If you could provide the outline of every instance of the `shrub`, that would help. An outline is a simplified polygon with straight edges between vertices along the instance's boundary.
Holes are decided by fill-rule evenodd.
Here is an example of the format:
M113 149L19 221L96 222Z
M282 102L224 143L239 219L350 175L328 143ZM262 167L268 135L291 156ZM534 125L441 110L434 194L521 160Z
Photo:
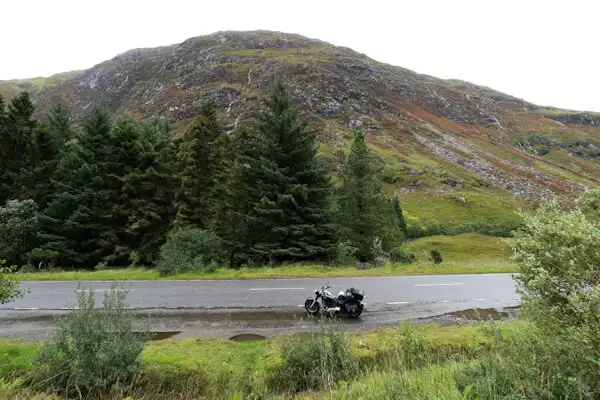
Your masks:
M509 334L501 334L497 328L487 332L493 336L492 349L487 354L483 354L477 361L457 373L456 380L459 387L468 390L469 398L482 400L503 399L595 399L600 398L600 360L597 347L592 343L577 329L569 328L556 335L549 335L532 324Z
M396 263L405 264L411 264L416 262L416 258L414 254L408 251L401 247L396 247L390 251L390 258L392 262Z
M169 237L167 241L161 248L158 266L158 270L161 276L171 275L196 270L214 270L216 265L222 265L225 260L222 242L219 237L212 232L198 229L183 229L175 232Z
M0 207L0 258L6 259L9 264L21 266L26 262L25 255L36 246L37 238L38 220L37 215L38 207L36 202L32 200L9 200L4 207Z
M443 259L440 251L436 249L430 251L430 260L435 264L439 264L443 262Z
M15 270L15 267L3 267L5 261L0 259L0 304L5 304L15 300L22 297L26 292L20 288L19 281L12 276L12 274Z
M327 328L322 324L320 330L294 336L283 344L281 350L282 363L272 371L268 384L271 389L294 393L309 390L322 390L330 387L340 380L348 380L357 376L359 372L358 359L352 351L351 345L346 337L345 333L333 327Z
M127 292L114 287L104 295L103 309L95 308L94 290L83 291L78 294L78 308L57 320L57 330L54 338L41 347L34 362L36 368L31 377L29 382L33 387L57 392L69 396L74 395L85 398L93 398L109 391L115 384L128 385L141 370L140 355L143 349L143 340L133 329L134 318L125 303Z
M600 309L600 276L597 269L600 264L600 248L597 241L600 236L600 224L590 221L580 209L565 211L554 201L539 208L535 213L524 215L524 226L508 244L513 252L512 259L519 264L519 274L515 276L521 294L526 313L538 323L542 323L552 330L560 330L567 326L587 327L593 335L589 337L600 345L600 337L592 332L600 332L600 321L597 314Z
M356 256L357 248L351 245L350 241L346 241L338 243L336 251L336 256L335 263L342 266L353 265L356 261Z

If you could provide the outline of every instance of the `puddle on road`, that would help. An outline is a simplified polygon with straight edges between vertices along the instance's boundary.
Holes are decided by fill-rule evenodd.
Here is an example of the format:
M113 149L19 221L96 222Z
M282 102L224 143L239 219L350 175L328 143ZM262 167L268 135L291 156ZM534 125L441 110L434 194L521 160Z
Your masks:
M240 334L232 337L228 340L239 342L243 342L258 341L266 339L266 337L261 335L253 334Z
M508 312L492 308L486 309L471 309L454 312L447 314L453 316L470 320L484 321L491 320L501 320L506 319L510 316Z

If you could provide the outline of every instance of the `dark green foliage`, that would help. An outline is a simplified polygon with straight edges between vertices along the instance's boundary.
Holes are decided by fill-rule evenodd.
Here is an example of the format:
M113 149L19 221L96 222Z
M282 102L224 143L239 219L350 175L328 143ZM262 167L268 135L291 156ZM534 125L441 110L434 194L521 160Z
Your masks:
M261 145L260 138L251 131L241 128L230 134L227 141L223 143L223 147L230 156L223 160L227 160L222 167L218 176L218 184L215 188L215 204L211 226L213 231L222 239L224 248L227 254L227 262L230 267L236 267L247 261L249 249L256 237L252 232L252 228L246 218L253 204L260 199L261 193L258 183L251 185L245 184L256 177L257 161L261 153Z
M15 300L24 297L25 291L21 289L19 281L15 278L13 274L17 268L13 267L5 267L5 260L0 260L0 304L5 304Z
M440 251L436 249L430 251L430 260L435 264L439 264L443 262L443 259Z
M117 234L111 226L113 208L118 200L115 196L115 189L107 185L114 179L107 175L108 156L111 148L112 123L106 111L97 107L84 122L84 132L78 143L71 144L60 162L55 176L56 190L48 207L40 216L40 236L41 246L37 253L42 250L47 254L55 254L57 264L67 266L83 266L90 268L114 253L118 240Z
M452 236L467 233L477 233L485 235L501 237L511 237L516 229L522 226L522 221L511 221L495 224L484 222L475 221L473 222L466 222L459 225L431 225L423 227L412 225L407 225L407 238L413 239L423 237L439 235L443 235Z
M75 136L68 111L60 102L50 111L49 115L38 124L28 154L28 166L22 169L20 178L24 188L21 197L30 198L34 200L43 208L47 206L55 190L52 179L57 168L66 142Z
M408 237L408 233L407 226L403 213L403 212L398 195L393 198L393 208L398 224L398 226L405 238Z
M219 153L217 144L222 133L216 117L216 111L210 101L204 101L201 107L200 114L190 125L184 135L182 143L177 156L177 160L179 171L180 186L177 196L177 214L175 222L175 227L194 227L205 228L209 225L212 212L212 203L213 191L220 162L217 158Z
M357 257L359 261L370 261L374 259L373 246L374 242L378 237L384 244L389 249L391 223L396 219L391 217L389 211L393 211L388 202L383 196L381 187L376 176L376 172L371 155L362 132L355 132L354 140L343 177L343 182L340 195L340 222L343 238L349 241L351 245L357 248Z
M223 265L225 257L221 240L213 232L197 229L179 229L170 235L167 241L160 249L160 259L158 265L158 269L161 276L172 275L185 272L201 270L209 270Z
M396 247L391 250L389 255L392 262L402 264L411 264L416 262L416 258L414 254L405 250L404 248L400 247Z
M562 328L560 333L550 335L532 326L527 326L516 334L504 335L497 329L488 329L493 338L493 347L488 354L483 354L476 363L470 365L460 372L456 378L459 388L469 388L469 399L491 400L496 399L600 399L600 355L598 347L588 340L587 335L573 328Z
M142 125L140 135L142 154L140 158L140 162L130 174L124 177L123 193L130 199L130 207L125 231L127 240L120 245L127 245L127 251L138 251L142 263L152 265L156 263L160 247L165 241L176 211L175 198L178 182L175 171L175 160L178 143L171 131L168 123L165 119L153 118Z
M282 84L278 82L273 89L265 111L257 119L255 128L257 136L247 164L250 168L239 183L243 185L252 185L257 188L251 199L253 203L247 216L247 222L256 239L249 249L252 257L262 261L278 262L292 260L325 259L334 252L335 238L335 230L329 210L332 189L327 172L317 154L315 133L307 131L307 122L300 119L297 110L292 106L286 90Z
M114 288L105 294L102 309L95 308L94 290L84 291L78 294L78 309L57 320L57 329L55 337L41 347L34 362L36 367L30 378L30 385L35 388L56 392L68 397L91 398L101 397L117 384L125 386L141 371L141 354L144 345L142 339L134 330L134 320L132 312L128 310L125 301L128 292Z
M36 121L32 119L35 108L27 92L23 92L11 99L6 114L2 102L0 106L1 110L0 133L0 204L4 204L5 200L22 198L27 193L26 178L29 174L30 157L35 146L35 135Z
M37 204L32 200L10 200L2 207L0 207L0 259L6 260L9 265L23 266L26 262L26 256L29 251L36 247L38 222L37 216L38 208Z
M40 217L41 230L39 236L42 245L30 254L31 259L45 264L53 262L63 266L92 267L102 261L123 265L128 262L130 253L137 252L142 263L151 264L156 261L159 248L164 242L175 211L174 196L177 185L174 168L177 143L170 131L168 123L160 119L154 119L142 124L129 117L120 118L113 126L107 113L99 108L91 113L84 123L84 133L78 142L69 144L61 153L62 157L54 177L52 200ZM68 137L70 130L60 109L48 119L47 126L54 126L58 137Z
M274 390L291 393L295 393L310 390L327 390L341 380L349 381L360 374L358 359L352 351L352 347L344 332L340 329L328 328L321 325L321 331L299 334L284 342L281 351L282 363L274 370L269 378L269 386Z

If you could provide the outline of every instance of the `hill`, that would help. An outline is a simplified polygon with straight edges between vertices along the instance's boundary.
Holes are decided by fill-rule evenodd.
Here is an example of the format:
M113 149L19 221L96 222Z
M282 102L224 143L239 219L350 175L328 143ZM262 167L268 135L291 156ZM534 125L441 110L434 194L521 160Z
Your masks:
M79 118L96 102L104 102L113 112L133 114L140 118L156 114L169 117L180 130L197 113L201 99L211 98L218 108L222 122L229 129L251 121L272 81L282 77L290 87L294 102L314 129L319 131L320 149L334 176L340 171L349 148L353 129L363 129L376 152L387 193L401 194L409 220L414 225L459 225L464 223L501 224L516 220L515 211L553 194L571 196L600 182L600 115L541 107L491 89L456 80L443 80L379 62L355 51L297 35L274 32L254 31L250 32L222 32L190 39L172 46L128 51L85 71L70 72L47 78L0 82L0 93L9 97L22 89L32 92L40 113L54 103L63 100Z

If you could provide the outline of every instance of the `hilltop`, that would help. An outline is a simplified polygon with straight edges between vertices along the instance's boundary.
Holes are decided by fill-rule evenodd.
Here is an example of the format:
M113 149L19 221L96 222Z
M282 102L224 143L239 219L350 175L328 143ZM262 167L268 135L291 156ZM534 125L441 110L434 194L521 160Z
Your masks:
M354 51L297 35L274 32L255 31L251 32L225 32L189 39L179 44L159 48L131 50L84 71L69 72L46 78L0 82L0 93L9 97L21 90L31 91L40 113L58 101L66 102L78 119L96 102L103 102L114 112L132 114L140 118L156 114L170 118L179 131L197 113L201 99L210 98L218 108L222 123L231 131L238 124L249 123L274 80L282 77L289 86L294 102L314 129L319 131L320 150L335 177L344 163L354 129L363 129L375 150L386 192L401 194L408 217L414 223L458 224L466 221L496 224L516 219L514 212L553 194L571 196L600 183L600 115L596 114L540 107L509 95L463 81L439 79L376 61Z

